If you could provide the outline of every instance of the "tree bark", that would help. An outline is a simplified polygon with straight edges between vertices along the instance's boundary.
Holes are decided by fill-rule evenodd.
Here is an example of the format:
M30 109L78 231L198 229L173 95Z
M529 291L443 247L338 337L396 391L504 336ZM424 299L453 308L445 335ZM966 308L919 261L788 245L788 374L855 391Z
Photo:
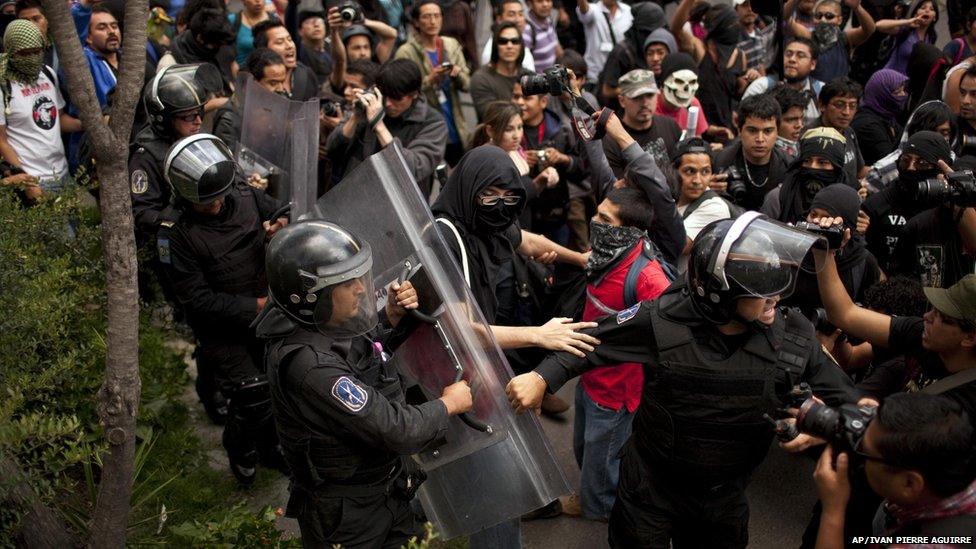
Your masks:
M99 418L109 447L102 459L102 468L88 544L93 547L123 547L129 514L133 477L136 436L135 432L141 387L138 359L139 308L137 298L136 249L127 173L128 142L136 105L142 86L145 68L146 22L148 18L148 0L128 0L125 4L125 20L120 69L109 124L105 123L95 93L92 77L66 3L62 0L42 0L43 8L49 22L66 77L68 88L91 144L99 182L103 252L106 269L107 320L105 380L98 394Z
M5 456L0 459L0 476L3 480L3 504L25 511L20 526L13 534L15 543L19 546L32 548L37 547L47 547L68 548L78 546L78 541L68 530L64 523L57 514L40 502L40 498L25 480L26 476L11 457Z

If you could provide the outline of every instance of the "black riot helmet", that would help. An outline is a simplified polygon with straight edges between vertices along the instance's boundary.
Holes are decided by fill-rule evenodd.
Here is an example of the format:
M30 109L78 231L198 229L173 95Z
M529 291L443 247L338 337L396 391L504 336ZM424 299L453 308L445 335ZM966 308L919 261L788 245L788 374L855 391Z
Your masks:
M270 295L274 304L290 318L303 326L337 339L354 337L367 332L377 325L377 303L372 280L372 257L370 247L340 226L320 220L307 220L291 224L277 232L268 245L266 257L266 266Z
M172 65L162 68L146 86L143 95L151 124L158 130L167 130L166 122L173 114L202 108L214 93L223 89L221 76L218 69L212 64L203 63L188 65Z
M163 169L165 179L172 187L177 196L192 203L199 204L207 204L227 194L237 179L237 167L232 154L226 145L216 136L209 134L197 134L182 139L173 144L166 156Z
M811 247L819 241L826 248L825 239L771 220L757 212L749 211L734 220L724 219L709 223L698 235L692 248L686 273L688 290L694 307L703 318L718 325L726 324L736 319L736 301L740 298L756 297L784 299L792 293L800 266Z

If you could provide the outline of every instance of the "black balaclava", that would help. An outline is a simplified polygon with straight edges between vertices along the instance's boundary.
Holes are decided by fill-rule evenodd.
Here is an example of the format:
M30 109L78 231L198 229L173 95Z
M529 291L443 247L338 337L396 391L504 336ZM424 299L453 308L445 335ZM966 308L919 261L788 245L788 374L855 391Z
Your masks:
M803 134L799 142L798 156L788 169L780 194L781 211L779 220L789 224L805 218L817 193L828 186L846 182L843 170L846 140L836 129L824 127L809 130ZM826 159L834 166L834 170L823 170L804 167L803 162L816 154Z
M633 22L630 28L624 35L637 55L639 59L643 60L643 55L644 50L643 45L648 35L655 30L663 27L666 21L663 9L658 5L652 2L645 2L633 6L632 10ZM644 62L642 61L639 66L644 67Z
M942 172L938 167L938 161L942 160L951 166L952 160L949 145L945 138L939 133L932 131L922 130L910 136L907 143L902 147L902 154L913 153L933 165L933 169L920 171L906 171L898 168L897 192L900 198L910 200L914 198L920 181L938 176Z

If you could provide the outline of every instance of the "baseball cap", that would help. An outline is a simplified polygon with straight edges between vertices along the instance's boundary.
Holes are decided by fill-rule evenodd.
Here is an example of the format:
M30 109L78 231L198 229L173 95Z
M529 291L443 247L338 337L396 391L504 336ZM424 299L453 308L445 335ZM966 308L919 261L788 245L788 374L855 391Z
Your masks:
M928 287L924 288L924 294L931 304L941 313L955 319L976 322L976 274L968 274L947 289Z
M652 71L643 69L635 69L621 76L618 81L619 93L628 98L633 98L650 93L654 94L658 93L655 77Z

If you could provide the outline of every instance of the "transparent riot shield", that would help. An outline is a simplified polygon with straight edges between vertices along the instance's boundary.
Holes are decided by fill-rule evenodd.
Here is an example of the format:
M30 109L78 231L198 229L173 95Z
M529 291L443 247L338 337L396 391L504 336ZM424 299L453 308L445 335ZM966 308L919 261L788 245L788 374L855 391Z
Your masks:
M237 161L246 177L257 174L268 180L268 192L273 196L292 205L293 220L310 210L316 199L318 167L319 103L317 98L306 102L293 101L265 89L248 75L237 89L243 96L241 103L242 120L241 135L235 152Z
M468 381L474 394L474 409L464 417L451 418L446 437L414 457L429 475L418 494L428 517L445 539L470 534L546 505L570 489L534 414L515 415L505 396L504 387L513 374L466 285L458 265L437 228L398 147L391 146L369 158L320 199L309 216L341 224L371 244L378 307L383 305L391 282L408 278L417 287L421 303L421 326L396 351L393 358L405 377L416 381L427 399L439 398L443 388L461 376Z

